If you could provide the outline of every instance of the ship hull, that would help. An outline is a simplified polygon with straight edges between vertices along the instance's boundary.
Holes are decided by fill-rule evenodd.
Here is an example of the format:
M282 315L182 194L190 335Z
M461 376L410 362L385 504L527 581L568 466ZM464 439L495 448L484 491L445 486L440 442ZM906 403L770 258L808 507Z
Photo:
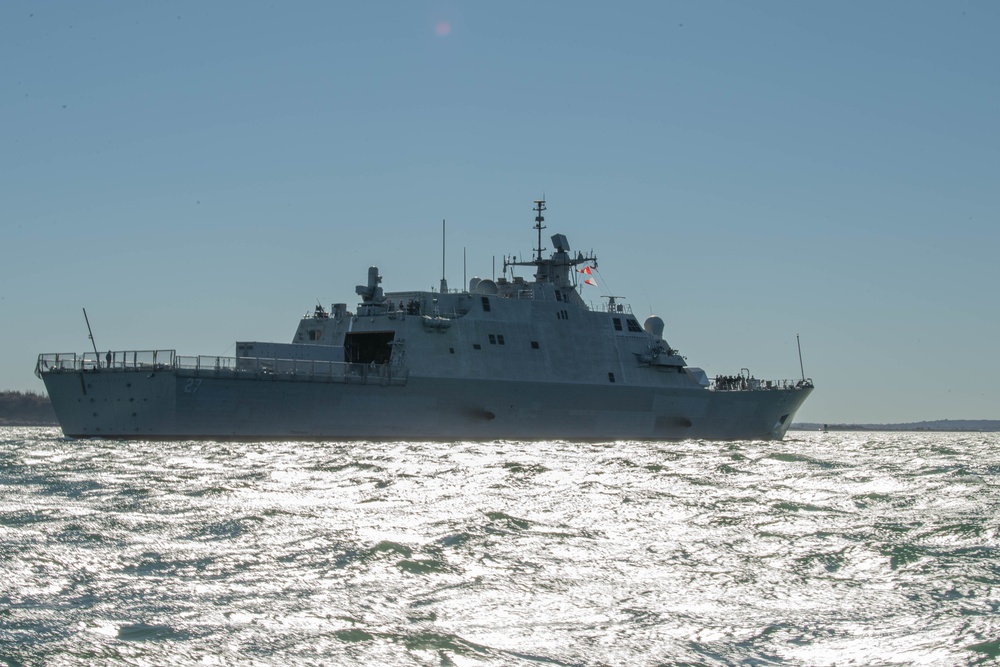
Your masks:
M305 377L260 376L245 378L171 368L157 371L81 371L44 373L43 379L64 433L70 437L97 437L131 439L200 439L445 440L548 439L577 440L782 439L800 405L812 391L811 386L763 390L721 391L704 388L664 388L536 382L410 377L405 383L371 382L356 384Z

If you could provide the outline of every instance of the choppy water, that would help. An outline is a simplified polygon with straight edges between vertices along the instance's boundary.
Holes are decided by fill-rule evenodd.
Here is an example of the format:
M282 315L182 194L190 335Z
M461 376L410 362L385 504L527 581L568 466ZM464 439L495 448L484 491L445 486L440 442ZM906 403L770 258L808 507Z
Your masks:
M361 665L815 665L976 664L1000 655L1000 437L996 434L793 433L784 442L570 443L129 443L63 440L56 429L0 429L0 660L10 665L122 664Z

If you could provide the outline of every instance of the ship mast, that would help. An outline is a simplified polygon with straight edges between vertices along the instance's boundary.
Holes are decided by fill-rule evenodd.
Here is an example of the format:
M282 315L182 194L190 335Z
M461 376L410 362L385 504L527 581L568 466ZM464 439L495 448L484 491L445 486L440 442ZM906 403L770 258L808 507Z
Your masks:
M536 214L534 227L538 233L538 245L536 249L536 262L538 266L541 266L542 261L542 253L545 249L542 246L542 230L547 228L541 224L545 221L542 212L546 210L546 203L544 199L534 201Z
M538 240L534 258L530 261L517 261L514 256L504 256L503 263L503 271L505 275L509 267L516 266L536 266L535 282L558 282L569 285L569 279L568 272L571 267L586 263L590 264L596 269L597 260L592 251L586 255L578 252L576 258L569 256L569 246L564 235L558 234L552 237L555 247L555 251L551 259L543 259L542 254L546 249L542 247L542 230L546 229L542 213L546 210L546 200L534 200L535 222L533 229L537 230Z

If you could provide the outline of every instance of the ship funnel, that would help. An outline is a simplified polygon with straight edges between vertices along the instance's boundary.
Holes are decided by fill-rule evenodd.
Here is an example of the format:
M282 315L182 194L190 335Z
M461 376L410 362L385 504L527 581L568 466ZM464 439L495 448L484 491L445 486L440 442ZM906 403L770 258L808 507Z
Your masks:
M660 317L654 315L646 319L644 323L644 330L651 335L658 339L663 339L664 323Z

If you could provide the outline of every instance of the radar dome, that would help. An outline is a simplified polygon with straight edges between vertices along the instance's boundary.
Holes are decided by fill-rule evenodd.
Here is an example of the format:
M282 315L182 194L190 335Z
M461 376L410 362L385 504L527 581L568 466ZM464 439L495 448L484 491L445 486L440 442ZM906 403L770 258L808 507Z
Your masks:
M662 339L664 324L663 320L659 317L654 315L646 319L644 323L644 330L656 338Z
M498 288L496 283L490 279L484 279L479 282L476 292L480 294L495 295L498 293Z

